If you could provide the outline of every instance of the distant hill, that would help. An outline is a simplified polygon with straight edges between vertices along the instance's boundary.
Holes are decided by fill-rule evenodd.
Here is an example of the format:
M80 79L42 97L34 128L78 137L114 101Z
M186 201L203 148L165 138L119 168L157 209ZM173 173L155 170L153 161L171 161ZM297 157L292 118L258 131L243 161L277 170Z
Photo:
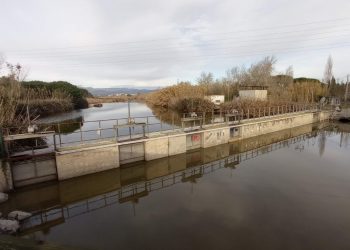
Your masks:
M157 89L158 89L158 87L154 88L150 87L144 88L132 88L122 87L102 88L98 88L86 87L85 89L89 91L93 96L107 96L121 94L129 94L146 93L151 92Z

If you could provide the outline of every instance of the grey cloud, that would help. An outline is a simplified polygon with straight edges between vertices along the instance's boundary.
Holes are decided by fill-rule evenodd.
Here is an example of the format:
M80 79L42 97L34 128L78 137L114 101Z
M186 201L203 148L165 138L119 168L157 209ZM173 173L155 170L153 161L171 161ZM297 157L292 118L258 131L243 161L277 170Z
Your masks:
M279 1L268 0L264 1L250 0L242 2L229 0L217 1L212 0L172 1L162 1L158 0L142 1L132 0L128 1L96 0L69 1L21 0L15 1L1 0L0 19L3 29L3 35L0 40L0 49L9 61L22 63L30 68L29 79L53 80L62 79L84 85L113 86L125 84L136 85L173 84L177 79L193 81L202 70L211 70L218 78L229 67L242 64L249 64L264 56L275 54L281 61L277 71L293 63L296 76L303 75L322 78L324 64L329 53L333 55L336 75L342 76L347 73L349 47L343 46L350 39L350 19L317 23L322 20L332 20L347 17L350 4L348 0L335 0L330 7L328 1L311 0ZM330 49L313 50L313 48L326 48ZM304 23L308 25L291 26Z

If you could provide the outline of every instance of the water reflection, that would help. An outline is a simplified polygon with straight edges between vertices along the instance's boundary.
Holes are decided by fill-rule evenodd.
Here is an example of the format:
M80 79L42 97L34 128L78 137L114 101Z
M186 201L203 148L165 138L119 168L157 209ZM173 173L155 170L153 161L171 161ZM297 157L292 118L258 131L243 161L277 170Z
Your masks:
M54 241L75 246L109 249L122 248L172 248L191 249L195 248L258 249L335 249L350 247L350 241L346 233L350 227L350 196L348 195L350 175L348 164L350 158L346 149L348 145L349 127L340 125L316 127L309 125L293 129L207 149L202 149L177 156L129 165L118 169L33 188L21 190L11 195L11 199L0 207L1 211L6 213L14 208L38 213L23 227L22 236L43 240ZM316 156L322 152L322 157Z

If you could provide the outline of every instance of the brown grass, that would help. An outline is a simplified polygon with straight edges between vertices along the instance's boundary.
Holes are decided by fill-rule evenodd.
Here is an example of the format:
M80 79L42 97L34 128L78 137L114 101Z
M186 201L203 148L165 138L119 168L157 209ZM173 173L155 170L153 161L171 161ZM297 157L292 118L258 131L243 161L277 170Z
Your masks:
M60 112L68 111L73 109L71 97L65 93L56 91L51 93L45 89L33 90L35 89L24 88L19 82L14 79L8 78L0 78L0 127L7 127L20 126L28 122L27 111L27 106L29 109L30 119L40 116L44 116Z

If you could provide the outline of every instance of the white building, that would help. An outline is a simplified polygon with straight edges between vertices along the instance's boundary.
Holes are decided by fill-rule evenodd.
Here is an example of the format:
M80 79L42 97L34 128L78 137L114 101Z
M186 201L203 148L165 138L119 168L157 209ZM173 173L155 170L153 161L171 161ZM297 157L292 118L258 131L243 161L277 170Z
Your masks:
M217 105L219 105L223 103L224 103L225 96L223 95L211 95L204 97L213 103Z

